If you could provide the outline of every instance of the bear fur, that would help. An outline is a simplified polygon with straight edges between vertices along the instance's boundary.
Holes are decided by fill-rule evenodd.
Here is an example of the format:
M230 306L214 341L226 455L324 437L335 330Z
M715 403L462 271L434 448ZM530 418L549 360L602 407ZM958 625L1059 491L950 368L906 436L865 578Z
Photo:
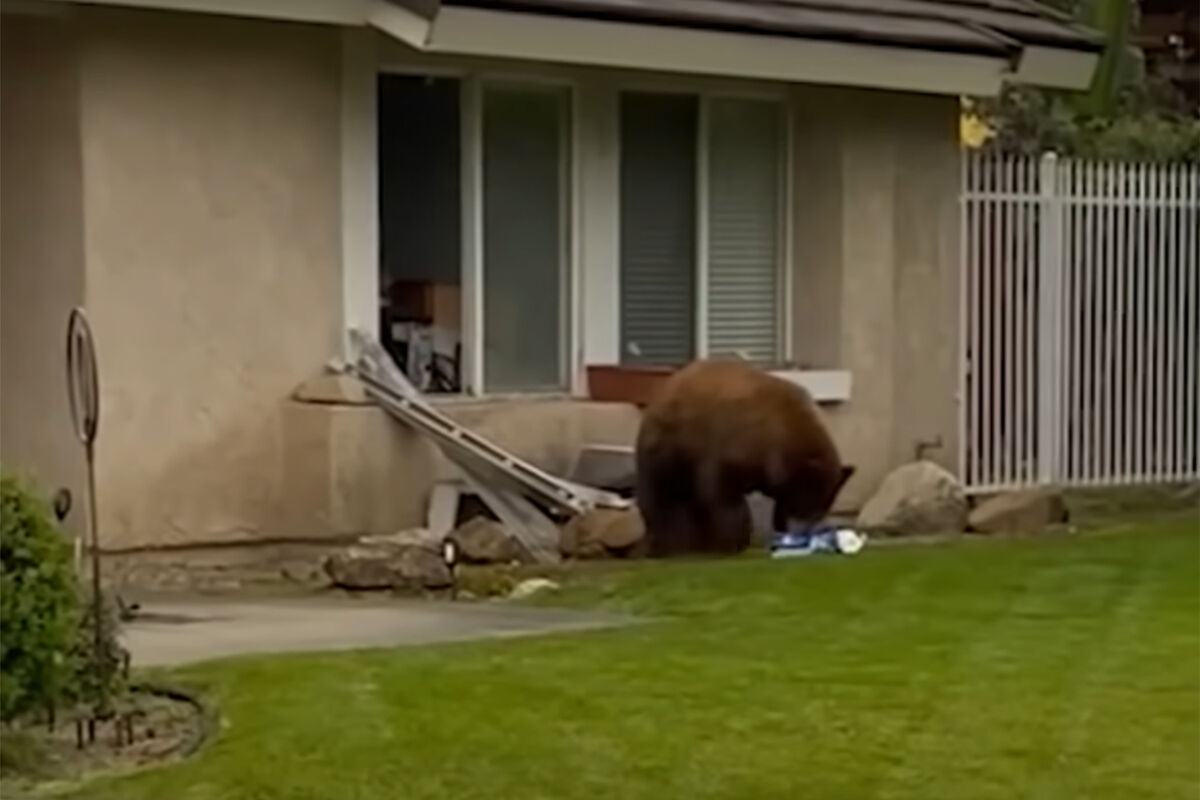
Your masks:
M694 362L668 378L644 411L636 443L636 500L644 520L650 556L664 556L688 553L739 553L751 543L752 523L746 495L757 490L774 501L773 525L776 531L786 530L789 520L816 522L828 513L839 491L854 469L844 465L814 401L805 389L738 360L711 359Z

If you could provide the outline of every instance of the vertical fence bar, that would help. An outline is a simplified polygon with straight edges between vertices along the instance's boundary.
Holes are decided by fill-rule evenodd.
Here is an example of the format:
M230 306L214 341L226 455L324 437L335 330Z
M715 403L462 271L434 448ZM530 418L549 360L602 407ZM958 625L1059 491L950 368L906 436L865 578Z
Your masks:
M1083 233L1083 213L1078 199L1079 191L1080 163L1074 159L1070 163L1070 178L1068 184L1072 223L1072 245L1070 265L1069 312L1070 351L1068 406L1068 460L1069 480L1076 483L1079 478L1080 416L1079 386L1080 378L1080 278L1081 272L1080 257Z
M1148 286L1147 311L1149 322L1147 329L1147 355L1149 367L1147 378L1147 395L1149 399L1149 408L1147 414L1147 458L1145 477L1147 481L1156 480L1158 472L1158 448L1161 418L1159 411L1159 363L1161 357L1159 339L1164 320L1159 316L1158 309L1160 299L1159 280L1160 257L1158 252L1161 238L1158 229L1157 222L1159 204L1158 191L1158 165L1149 165L1148 170L1148 197L1147 210L1148 234L1147 250L1148 254L1147 277Z
M1185 303L1181 336L1187 355L1183 362L1185 367L1184 380L1186 391L1182 409L1185 416L1184 423L1185 465L1190 477L1200 476L1200 464L1197 457L1197 416L1200 412L1199 391L1200 377L1197 373L1200 366L1200 345L1196 338L1200 323L1197 319L1197 271L1200 267L1200 233L1196 229L1200 224L1200 194L1197 190L1200 176L1200 167L1190 166L1185 170L1181 195L1184 199L1183 212L1183 243L1186 255L1182 261Z
M1038 388L1038 339L1037 335L1038 313L1038 218L1043 215L1038 198L1039 161L1035 158L1026 158L1025 167L1022 171L1021 193L1026 199L1021 205L1021 229L1025 231L1025 369L1024 373L1025 395L1021 402L1021 415L1024 420L1021 463L1026 467L1021 472L1021 482L1028 486L1037 485L1038 479L1037 437L1038 431L1038 408L1036 395Z
M1101 176L1102 190L1097 200L1100 210L1100 267L1099 276L1101 283L1100 303L1098 307L1102 320L1098 337L1101 350L1097 373L1100 383L1100 409L1099 478L1102 483L1111 483L1113 471L1113 401L1111 393L1115 383L1111 365L1113 349L1113 298L1114 254L1112 248L1113 201L1115 176L1113 163L1103 164Z
M1187 364L1188 354L1186 337L1187 283L1187 208L1186 183L1188 168L1177 164L1174 176L1175 190L1174 194L1176 203L1173 214L1173 224L1177 238L1177 256L1175 261L1177 298L1174 330L1178 346L1176 362L1176 379L1177 385L1176 398L1176 462L1177 478L1187 478L1189 474L1187 455L1186 431L1188 382L1187 377Z
M1037 356L1039 392L1037 410L1038 429L1037 480L1045 485L1057 479L1058 471L1051 443L1054 436L1055 422L1054 392L1049 388L1057 382L1059 350L1053 334L1058 325L1058 311L1056 300L1062 278L1061 239L1062 227L1061 212L1062 208L1057 186L1058 161L1055 153L1047 153L1040 160L1038 173L1039 213L1038 290L1038 343Z
M1084 170L1084 183L1081 194L1081 207L1085 216L1084 252L1081 264L1084 289L1080 309L1083 325L1081 360L1081 423L1085 420L1080 448L1081 470L1080 478L1086 482L1094 481L1094 444L1096 437L1094 411L1093 360L1095 356L1095 252L1096 224L1094 199L1096 194L1095 163L1086 162L1082 165Z
M1152 169L1153 181L1152 189L1153 205L1152 211L1153 235L1152 251L1154 268L1151 274L1155 288L1152 318L1154 322L1152 328L1154 376L1154 435L1153 439L1154 449L1152 464L1152 480L1159 482L1164 476L1165 427L1164 374L1166 368L1165 353L1165 338L1169 336L1168 319L1165 313L1164 295L1165 261L1165 233L1162 224L1164 206L1163 189L1163 171L1161 165L1155 164Z
M1063 480L1063 431L1065 419L1063 402L1067 361L1065 342L1066 325L1064 295L1066 268L1066 240L1067 235L1065 207L1063 203L1063 189L1066 173L1064 164L1056 159L1054 179L1054 193L1057 227L1057 245L1052 256L1057 276L1052 282L1054 292L1052 300L1052 342L1054 365L1050 376L1052 391L1051 414L1051 429L1045 433L1050 442L1050 482L1058 483Z
M1013 192L1014 157L1007 157L1005 161L1003 179L1003 192L1008 198L1003 203L1005 223L1003 257L1004 271L1004 324L1005 328L1003 352L1003 389L1004 393L1003 414L1003 447L1002 478L1004 485L1009 486L1013 481L1015 405L1014 401L1015 333L1015 263L1017 259L1015 247L1015 205L1011 199Z
M1117 315L1114 321L1117 349L1112 367L1113 373L1117 378L1116 391L1116 426L1115 430L1117 467L1114 476L1117 481L1126 481L1128 476L1129 441L1129 381L1126 369L1128 323L1128 302L1126 289L1129 275L1129 261L1127 247L1126 230L1129 218L1128 193L1128 170L1126 164L1117 164L1117 190L1116 194L1117 214L1114 233L1116 238L1117 270L1115 287Z
M1200 166L1188 166L1184 194L1186 201L1183 228L1187 255L1182 264L1186 282L1186 320L1181 332L1186 344L1187 357L1184 361L1187 368L1185 379L1187 394L1183 407L1185 419L1186 466L1190 477L1197 477L1200 473L1198 418L1200 414L1200 374L1200 311L1198 297L1200 290L1200 233L1197 229L1200 225Z
M967 377L967 371L971 362L971 335L974 319L968 299L971 295L971 268L970 249L974 238L971 234L971 179L971 151L964 149L959 154L959 388L959 476L965 486L970 486L972 478L970 464L967 464L967 453L971 453L971 447L967 445L967 438L971 433L971 398L966 395L971 384Z
M1011 190L1014 196L1012 201L1014 250L1014 291L1013 302L1014 350L1011 355L1014 361L1014 373L1012 390L1014 395L1011 428L1012 433L1013 467L1010 480L1013 484L1022 485L1026 479L1024 464L1025 455L1023 446L1027 424L1027 415L1023 404L1025 384L1025 366L1028 359L1025 344L1024 326L1025 320L1025 285L1027 266L1025 219L1024 176L1026 165L1025 157L1020 157L1016 162L1015 179Z
M999 160L992 158L983 164L983 188L987 191L980 205L980 213L986 233L980 267L982 271L983 297L978 314L987 321L983 328L983 346L979 351L980 390L983 394L983 413L980 417L980 484L996 483L996 441L1001 437L996 425L996 391L1001 384L995 377L1001 361L996 356L996 327L1001 314L995 311L1000 290L997 249L1001 244L997 232L1000 227L1000 217L994 197Z
M1182 479L1180 452L1181 442L1178 409L1180 405L1180 344L1177 332L1182 330L1180 308L1183 295L1180 242L1180 226L1177 221L1180 208L1180 196L1178 178L1180 171L1177 164L1170 164L1166 169L1166 240L1166 266L1168 277L1166 293L1169 297L1166 345L1166 362L1169 366L1167 394L1170 399L1166 416L1166 439L1168 446L1168 480L1176 481Z
M993 402L989 422L990 449L989 482L996 484L1002 483L1002 469L1003 433L1000 421L1003 416L1004 399L1003 386L1003 321L1004 273L1004 208L1002 200L996 199L991 203L993 215L992 228L994 237L990 254L993 285L993 295L988 311L992 318L989 357L992 363L990 392ZM999 159L993 166L990 182L997 196L1002 192L1003 159Z
M1138 255L1135 262L1137 283L1135 289L1137 320L1135 330L1138 337L1134 352L1138 357L1138 365L1135 372L1134 383L1138 391L1135 417L1134 442L1138 448L1133 466L1135 482L1144 482L1146 474L1146 416L1149 411L1146 393L1146 380L1148 373L1146 332L1147 326L1146 300L1149 294L1146 273L1148 261L1146 244L1151 235L1146 222L1146 201L1149 182L1147 178L1145 164L1138 163L1138 172Z

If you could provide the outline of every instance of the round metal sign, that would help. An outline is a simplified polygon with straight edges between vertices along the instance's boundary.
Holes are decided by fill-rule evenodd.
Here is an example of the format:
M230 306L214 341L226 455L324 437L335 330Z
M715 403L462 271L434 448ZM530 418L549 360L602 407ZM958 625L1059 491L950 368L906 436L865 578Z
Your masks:
M76 435L83 444L90 447L95 440L99 417L99 396L98 377L93 336L83 308L74 308L70 314L67 336L67 373L70 410Z

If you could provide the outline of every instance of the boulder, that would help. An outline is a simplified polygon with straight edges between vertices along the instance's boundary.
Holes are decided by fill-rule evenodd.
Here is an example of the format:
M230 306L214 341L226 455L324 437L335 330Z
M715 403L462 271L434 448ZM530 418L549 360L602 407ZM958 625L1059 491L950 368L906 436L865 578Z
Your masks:
M401 548L410 546L423 547L439 553L441 543L436 534L425 528L408 528L391 534L370 535L361 537L357 541L365 546Z
M968 506L963 487L954 475L932 462L923 460L901 466L888 475L875 493L862 508L857 519L856 528L865 532L889 535L923 535L964 531L967 522Z
M346 589L391 589L400 591L417 592L427 589L439 589L451 586L453 579L450 570L437 552L422 546L378 547L353 546L331 556L324 562L324 570L334 584Z
M565 555L580 558L600 558L611 552L625 553L635 549L645 538L645 526L637 508L622 509L597 508L574 516L563 527L559 550Z
M459 560L468 563L505 563L518 559L522 550L501 523L484 516L476 516L466 521L447 536L457 545Z
M985 533L1033 533L1049 526L1068 522L1067 506L1060 491L1048 489L1032 489L1005 493L993 496L981 502L968 516L968 526L970 530Z

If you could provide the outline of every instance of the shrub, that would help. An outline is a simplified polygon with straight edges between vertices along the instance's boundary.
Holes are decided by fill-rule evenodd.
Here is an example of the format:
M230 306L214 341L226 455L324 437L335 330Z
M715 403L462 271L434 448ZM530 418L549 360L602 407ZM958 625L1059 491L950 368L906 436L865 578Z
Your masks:
M70 692L77 668L72 653L80 621L79 595L72 567L69 543L52 521L46 504L21 482L10 476L0 477L0 719L7 721L30 710L43 709L51 713Z

